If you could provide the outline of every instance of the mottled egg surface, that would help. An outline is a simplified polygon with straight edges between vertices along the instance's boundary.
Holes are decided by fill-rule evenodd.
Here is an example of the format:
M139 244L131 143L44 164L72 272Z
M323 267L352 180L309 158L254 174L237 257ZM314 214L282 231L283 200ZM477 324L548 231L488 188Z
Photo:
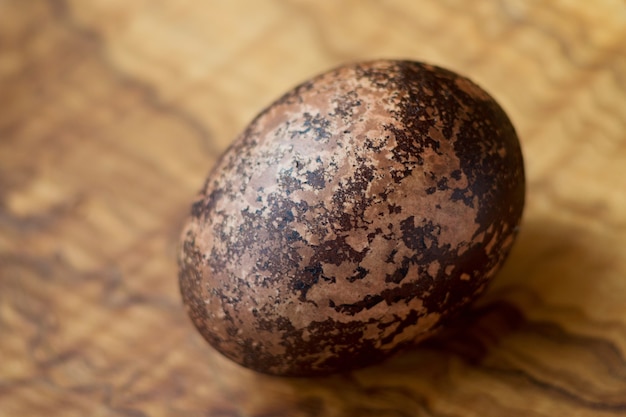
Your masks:
M522 154L515 130L501 107L475 83L448 70L416 62L382 60L342 66L312 79L294 88L256 117L216 164L194 204L183 232L180 256L180 283L183 299L193 323L213 348L242 365L266 373L297 376L326 374L373 364L431 335L446 317L460 310L480 294L505 260L514 239L522 213L525 192Z

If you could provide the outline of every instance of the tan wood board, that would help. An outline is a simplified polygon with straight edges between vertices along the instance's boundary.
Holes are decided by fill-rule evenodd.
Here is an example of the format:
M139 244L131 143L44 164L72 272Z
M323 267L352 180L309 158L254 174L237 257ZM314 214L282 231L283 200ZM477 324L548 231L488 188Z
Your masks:
M0 0L0 416L9 416L558 416L626 416L626 4L622 0L570 1L487 0L483 1L296 1ZM379 57L411 58L439 64L472 77L502 103L518 129L526 159L528 186L527 205L520 237L504 270L459 328L416 350L375 367L322 379L285 379L260 375L234 365L213 351L192 327L182 307L177 285L175 254L179 231L193 197L216 158L259 110L296 83L342 62Z

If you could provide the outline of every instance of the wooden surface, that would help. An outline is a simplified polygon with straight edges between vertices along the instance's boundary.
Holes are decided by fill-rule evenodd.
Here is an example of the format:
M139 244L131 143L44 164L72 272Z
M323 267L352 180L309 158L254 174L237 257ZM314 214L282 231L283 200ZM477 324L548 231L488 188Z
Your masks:
M0 416L448 416L626 416L626 4L621 0L571 1L306 1L0 0ZM233 365L212 351L194 330L181 307L176 278L175 249L180 228L193 195L216 158L254 114L288 88L314 74L345 61L378 57L400 57L424 60L465 73L491 92L506 107L520 134L527 164L528 200L521 234L507 265L489 291L459 328L408 354L372 368L324 379L281 379L259 375Z

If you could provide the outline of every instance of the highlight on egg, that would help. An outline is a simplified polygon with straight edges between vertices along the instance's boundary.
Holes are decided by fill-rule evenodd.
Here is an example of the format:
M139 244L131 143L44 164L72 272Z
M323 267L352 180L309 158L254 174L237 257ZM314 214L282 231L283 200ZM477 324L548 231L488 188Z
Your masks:
M179 258L181 294L189 316L203 337L218 351L239 364L264 373L293 376L321 375L367 366L413 346L433 334L445 319L460 312L483 291L503 264L515 239L524 207L525 185L523 161L518 137L507 115L491 96L467 78L442 68L413 61L379 60L345 65L312 78L291 90L260 113L217 162L193 204L181 238Z

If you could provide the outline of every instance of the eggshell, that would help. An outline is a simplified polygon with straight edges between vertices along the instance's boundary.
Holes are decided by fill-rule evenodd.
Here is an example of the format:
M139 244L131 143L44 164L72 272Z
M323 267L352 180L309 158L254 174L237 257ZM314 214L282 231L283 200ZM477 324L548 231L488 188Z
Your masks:
M489 95L470 80L442 68L411 61L380 60L346 65L318 76L294 88L258 115L216 164L194 203L182 236L179 279L183 299L194 325L215 349L240 364L264 373L299 376L324 374L370 365L411 346L432 334L446 317L461 310L485 289L508 255L521 219L525 190L522 154L514 128L501 107Z

